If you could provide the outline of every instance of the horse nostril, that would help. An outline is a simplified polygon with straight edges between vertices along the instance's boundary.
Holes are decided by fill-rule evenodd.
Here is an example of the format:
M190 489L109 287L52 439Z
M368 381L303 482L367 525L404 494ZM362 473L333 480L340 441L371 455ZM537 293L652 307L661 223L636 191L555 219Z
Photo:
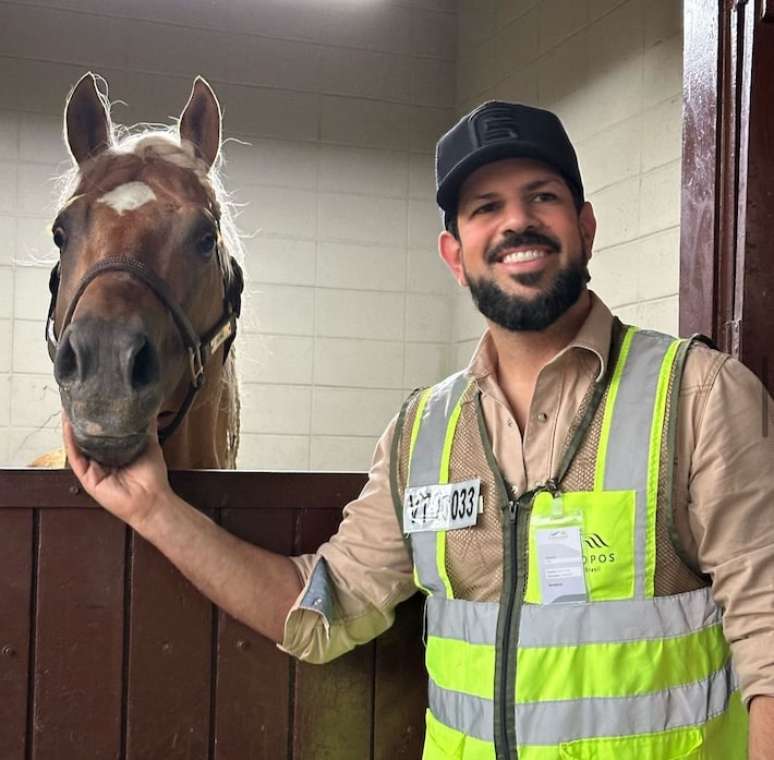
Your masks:
M157 353L147 338L143 338L141 344L132 349L128 364L130 382L132 389L138 391L158 381L160 377L160 368Z
M72 340L73 333L72 329L65 332L60 341L54 360L54 373L56 381L60 385L66 385L81 377L83 370L84 359L83 352L80 348L77 341Z

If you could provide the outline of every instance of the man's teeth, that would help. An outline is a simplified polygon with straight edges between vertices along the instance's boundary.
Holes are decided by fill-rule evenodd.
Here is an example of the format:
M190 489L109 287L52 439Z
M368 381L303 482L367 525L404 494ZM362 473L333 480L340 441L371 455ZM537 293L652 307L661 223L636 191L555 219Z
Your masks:
M527 250L525 251L520 251L507 254L502 260L503 263L516 263L534 260L545 257L547 255L545 251L539 250Z

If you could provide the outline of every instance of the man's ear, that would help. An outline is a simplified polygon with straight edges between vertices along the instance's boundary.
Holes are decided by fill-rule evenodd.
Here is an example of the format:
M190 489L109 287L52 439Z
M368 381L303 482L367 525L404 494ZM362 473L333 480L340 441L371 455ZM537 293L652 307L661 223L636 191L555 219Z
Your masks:
M584 249L587 254L587 260L591 258L597 223L591 203L586 201L579 212L579 228L584 244Z
M462 259L462 247L460 241L449 232L445 230L440 233L438 240L438 247L440 256L450 270L459 286L464 287L468 285L463 266Z

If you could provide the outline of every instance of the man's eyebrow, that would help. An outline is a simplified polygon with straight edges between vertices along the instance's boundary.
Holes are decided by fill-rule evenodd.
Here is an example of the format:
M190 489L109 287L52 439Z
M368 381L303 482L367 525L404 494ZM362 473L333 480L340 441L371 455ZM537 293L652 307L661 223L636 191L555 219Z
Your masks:
M476 195L468 199L468 202L479 200L485 200L499 197L499 194L495 192L485 192Z
M562 180L558 177L546 177L535 180L527 185L522 189L526 192L530 192L535 190L543 186L554 183L559 184L563 184Z

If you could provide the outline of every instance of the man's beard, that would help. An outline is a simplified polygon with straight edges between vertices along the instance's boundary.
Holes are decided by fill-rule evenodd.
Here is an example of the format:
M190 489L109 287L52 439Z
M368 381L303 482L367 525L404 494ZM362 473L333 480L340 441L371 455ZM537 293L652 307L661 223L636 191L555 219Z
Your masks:
M588 258L584 252L582 259L571 263L559 270L549 288L532 297L524 297L505 293L494 280L482 278L474 279L468 276L468 282L475 305L485 318L510 331L542 331L551 325L577 302L586 284L590 279L586 262ZM538 285L545 272L536 272L513 275L514 280L525 286ZM495 259L494 255L488 255L487 259Z

